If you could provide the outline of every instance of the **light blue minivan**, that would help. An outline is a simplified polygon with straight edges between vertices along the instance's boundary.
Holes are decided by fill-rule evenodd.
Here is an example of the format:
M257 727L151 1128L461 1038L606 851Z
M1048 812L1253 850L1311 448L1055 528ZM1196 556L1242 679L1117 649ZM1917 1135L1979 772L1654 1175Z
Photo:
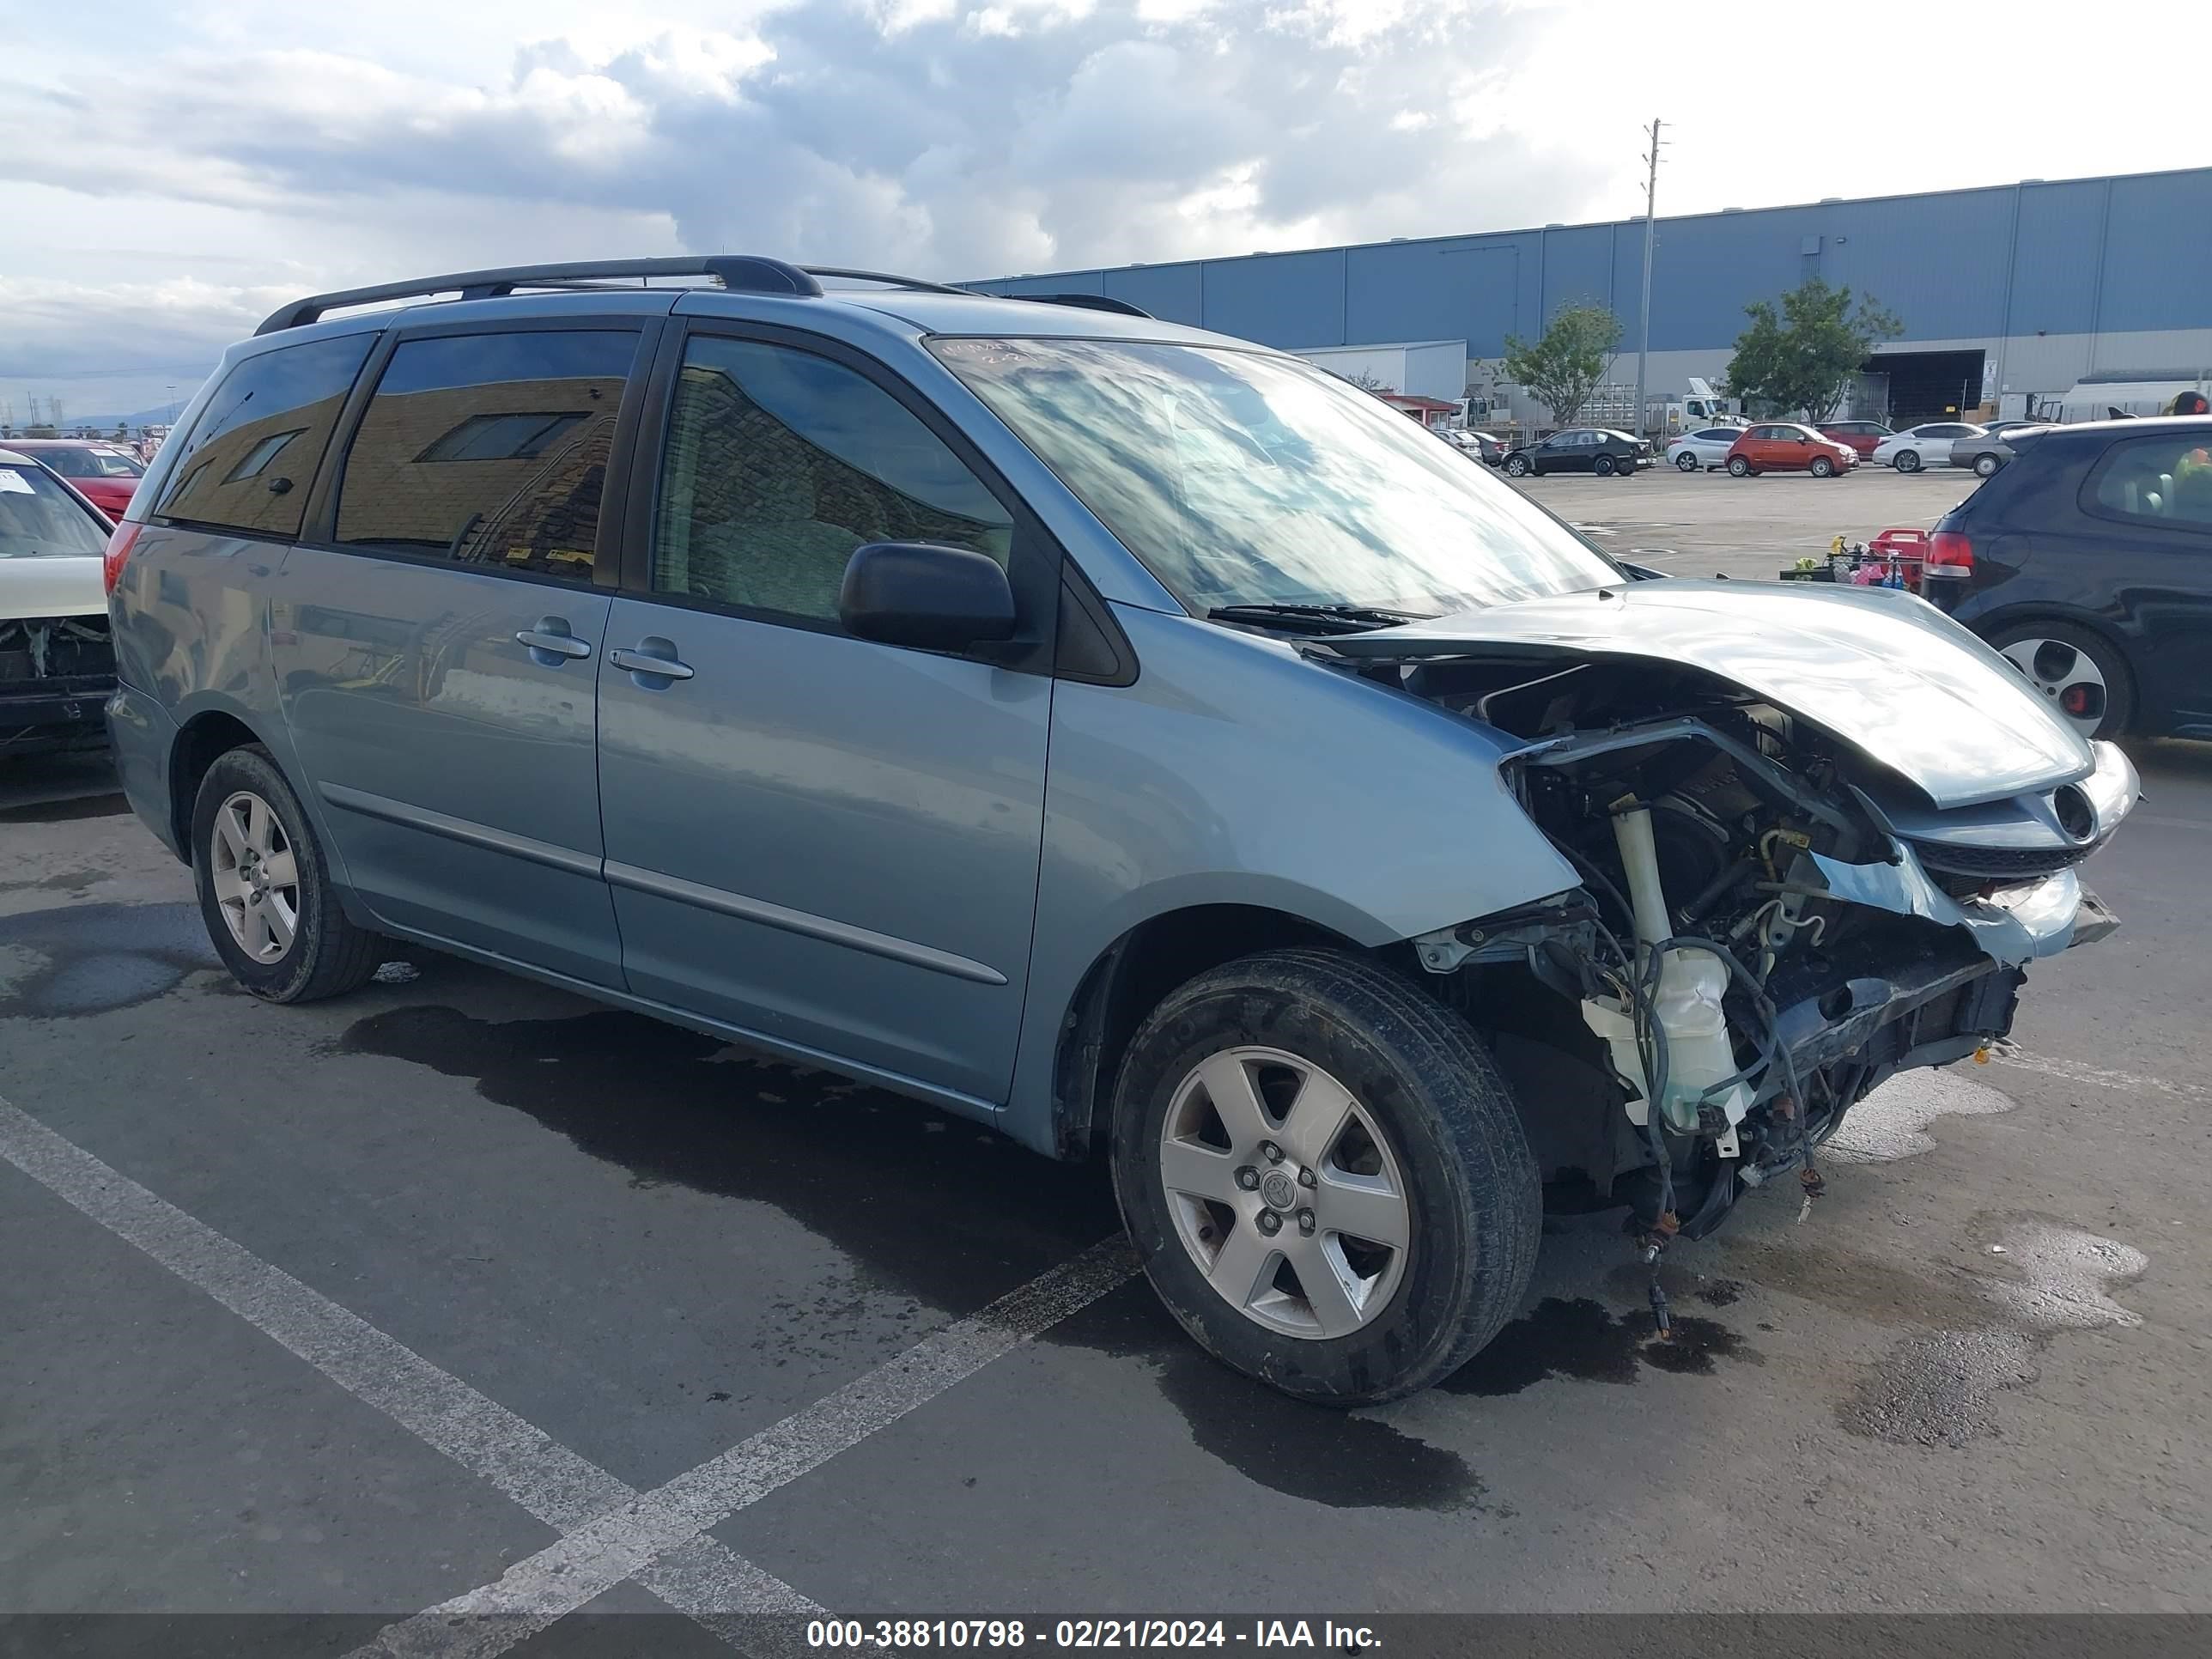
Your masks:
M935 1103L1060 1158L1102 1152L1154 1286L1194 1338L1227 1363L1305 1399L1370 1403L1419 1389L1456 1368L1510 1318L1528 1283L1546 1199L1629 1207L1650 1257L1788 1170L1812 1176L1820 1141L1885 1077L1965 1057L2008 1031L2027 964L2114 926L2076 875L2134 802L2129 762L2076 732L2004 661L1909 593L1666 579L1626 565L1374 398L1293 357L1152 319L1103 295L1008 301L899 278L733 256L478 271L302 300L228 352L141 486L106 560L118 678L109 725L136 811L193 869L213 943L244 987L285 1003L359 987L392 938L436 947Z

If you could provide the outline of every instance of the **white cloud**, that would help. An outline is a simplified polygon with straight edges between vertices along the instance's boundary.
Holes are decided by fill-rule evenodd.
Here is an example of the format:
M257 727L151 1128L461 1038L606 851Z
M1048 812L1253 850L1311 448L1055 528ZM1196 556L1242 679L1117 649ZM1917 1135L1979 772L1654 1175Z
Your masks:
M1656 112L1674 121L1661 211L2191 162L2202 155L2200 95L2191 77L2212 46L2212 24L2148 1L2114 0L2065 44L2070 82L2126 88L2103 116L2061 121L2026 100L2050 47L2036 31L1980 32L1979 15L1866 0L1810 54L1802 32L1682 28L1679 12L1601 0L653 0L623 9L596 0L392 0L311 15L275 0L116 0L94 36L49 29L15 44L0 100L0 222L9 226L9 275L44 297L0 323L0 390L88 392L43 384L81 349L125 369L98 342L143 337L166 363L207 349L267 294L531 258L739 248L957 277L1631 214L1639 201L1638 125Z

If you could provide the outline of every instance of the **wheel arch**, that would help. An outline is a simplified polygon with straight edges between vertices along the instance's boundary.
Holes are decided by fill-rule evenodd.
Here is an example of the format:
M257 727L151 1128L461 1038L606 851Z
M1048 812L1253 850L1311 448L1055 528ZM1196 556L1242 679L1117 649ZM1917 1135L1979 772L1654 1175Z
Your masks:
M1054 1146L1061 1158L1081 1158L1103 1146L1111 1111L1113 1086L1130 1039L1146 1016L1175 988L1227 962L1261 951L1295 945L1313 945L1380 959L1388 952L1370 948L1306 916L1261 905L1237 902L1192 904L1153 915L1122 933L1102 951L1082 976L1059 1025L1052 1068L1052 1132Z
M239 747L254 744L267 746L264 736L234 706L205 706L182 720L172 743L167 769L170 823L187 862L191 861L191 817L200 786L208 771L222 754Z

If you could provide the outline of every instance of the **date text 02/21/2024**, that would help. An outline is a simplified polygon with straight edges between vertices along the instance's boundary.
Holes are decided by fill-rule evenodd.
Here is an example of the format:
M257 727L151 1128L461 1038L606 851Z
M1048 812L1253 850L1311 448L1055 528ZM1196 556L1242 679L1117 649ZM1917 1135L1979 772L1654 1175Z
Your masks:
M1300 1649L1318 1652L1362 1653L1378 1645L1370 1626L1303 1619L1254 1620L1248 1628L1232 1628L1226 1620L1124 1618L1057 1620L1048 1626L1018 1619L934 1619L914 1620L821 1620L808 1621L806 1645L817 1650L904 1650L1018 1649L1031 1645L1061 1650L1224 1648L1233 1644L1261 1649Z

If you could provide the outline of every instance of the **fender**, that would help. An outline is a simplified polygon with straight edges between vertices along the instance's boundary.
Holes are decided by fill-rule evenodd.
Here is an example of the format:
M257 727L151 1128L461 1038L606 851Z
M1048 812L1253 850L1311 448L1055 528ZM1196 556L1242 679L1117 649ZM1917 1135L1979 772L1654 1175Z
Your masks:
M1060 1034L1085 977L1118 940L1147 921L1176 911L1221 903L1266 910L1372 949L1574 888L1580 878L1523 813L1498 768L1517 741L1385 685L1310 660L1280 638L1118 604L1111 607L1144 667L1136 684L1120 688L1062 682L1055 687L1037 908L1022 1033L1003 1128L1033 1148L1053 1151L1054 1060Z

